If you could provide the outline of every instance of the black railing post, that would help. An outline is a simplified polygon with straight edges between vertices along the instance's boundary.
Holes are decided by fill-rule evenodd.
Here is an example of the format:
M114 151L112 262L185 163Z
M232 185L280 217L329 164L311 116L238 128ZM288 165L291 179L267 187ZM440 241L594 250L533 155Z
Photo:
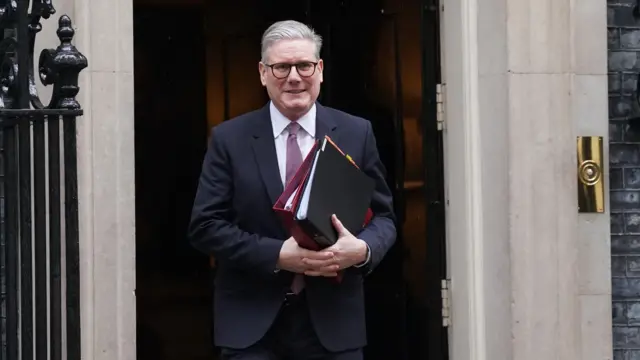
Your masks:
M31 195L31 127L29 119L20 119L18 126L19 189L20 225L20 277L21 333L21 355L23 359L33 359L33 315L32 306L33 302L32 279L32 250ZM29 31L28 0L17 0L17 63L18 67L17 80L17 106L21 109L29 109L29 96L28 91L29 81L28 76L29 52Z
M67 360L80 360L80 342L81 338L80 329L80 296L79 241L78 207L77 188L77 168L76 145L76 120L74 116L63 116L64 132L65 192L65 207L66 254L67 287L66 296L67 350Z
M47 212L46 201L46 171L45 158L46 154L45 143L45 129L44 116L38 116L33 118L33 154L34 220L33 224L35 235L34 249L35 259L35 324L36 344L35 342L36 359L47 359L49 345L48 332L47 285L48 279L47 275L48 261L46 254L47 243L46 241L47 225L46 216Z
M17 241L19 229L18 214L18 193L17 170L17 150L16 131L15 127L3 128L3 154L4 176L3 181L5 197L3 213L5 217L4 236L5 249L4 253L5 257L5 265L4 274L6 285L6 301L4 301L6 317L6 346L5 353L8 360L18 360L19 341L18 332L18 264L17 260L18 256ZM0 122L6 120L6 118L0 118Z
M60 121L58 116L49 116L48 121L48 148L49 152L48 156L49 176L49 199L58 199L58 201L49 201L49 255L50 277L50 310L51 314L50 323L51 360L62 360L62 299L61 295L62 291L61 250L61 208L59 199L61 198L60 143Z

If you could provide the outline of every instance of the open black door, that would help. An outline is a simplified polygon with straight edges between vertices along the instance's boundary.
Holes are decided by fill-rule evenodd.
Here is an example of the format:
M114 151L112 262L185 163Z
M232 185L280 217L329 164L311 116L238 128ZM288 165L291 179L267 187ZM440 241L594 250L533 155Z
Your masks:
M427 236L425 277L427 289L440 289L442 280L447 278L446 271L445 210L444 185L443 144L442 132L438 124L437 86L441 81L439 4L438 0L422 0L422 18L421 22L422 42L422 87L423 91L421 121L423 125L423 145L424 175L425 181L424 192L426 207L426 222ZM442 297L441 292L429 291L427 295L427 345L426 358L436 360L448 360L448 351L447 328L443 322L442 309Z

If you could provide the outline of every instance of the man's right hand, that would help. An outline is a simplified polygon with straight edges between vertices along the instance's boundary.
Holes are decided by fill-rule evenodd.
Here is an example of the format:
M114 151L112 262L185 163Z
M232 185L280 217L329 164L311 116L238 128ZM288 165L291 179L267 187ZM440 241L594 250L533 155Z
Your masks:
M296 273L304 273L307 271L312 271L320 276L331 277L337 276L338 266L334 265L327 266L320 268L311 268L305 261L306 259L313 260L330 260L334 255L330 252L317 252L300 247L293 237L288 238L290 239L285 240L280 252L277 266L281 269Z

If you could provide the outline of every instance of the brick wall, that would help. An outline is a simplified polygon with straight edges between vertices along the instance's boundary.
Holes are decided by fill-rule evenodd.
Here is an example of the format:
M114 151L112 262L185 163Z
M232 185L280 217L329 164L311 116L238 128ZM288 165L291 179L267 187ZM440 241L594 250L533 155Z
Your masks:
M635 124L633 118L640 116L639 108L634 102L635 87L640 69L640 18L635 18L633 8L635 0L608 0L609 93L610 164L612 255L613 326L614 360L640 360L640 118Z

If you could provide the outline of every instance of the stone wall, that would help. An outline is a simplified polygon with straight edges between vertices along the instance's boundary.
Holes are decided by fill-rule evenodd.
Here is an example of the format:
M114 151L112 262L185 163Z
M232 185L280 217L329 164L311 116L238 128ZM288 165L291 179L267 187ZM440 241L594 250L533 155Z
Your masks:
M634 98L640 63L640 17L634 16L634 0L608 0L609 93L610 113L610 176L612 270L614 359L619 360L640 359L640 117L640 112Z

